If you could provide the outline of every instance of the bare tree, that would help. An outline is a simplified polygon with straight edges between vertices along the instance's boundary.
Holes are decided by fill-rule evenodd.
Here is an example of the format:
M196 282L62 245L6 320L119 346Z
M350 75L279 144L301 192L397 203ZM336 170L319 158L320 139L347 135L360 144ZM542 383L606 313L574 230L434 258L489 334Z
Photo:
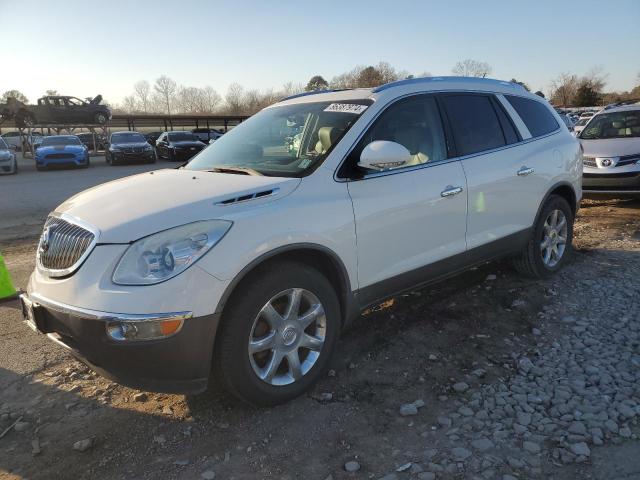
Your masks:
M236 115L242 113L245 108L244 103L244 89L241 85L237 83L232 83L229 87L225 96L225 101L227 110L229 114Z
M174 96L177 89L177 85L176 82L165 75L163 75L157 79L154 85L154 89L156 94L163 105L163 109L166 109L168 115L171 115L171 108L174 101Z
M215 89L210 86L206 86L203 90L204 111L208 113L212 113L217 108L221 101L221 97Z
M488 63L472 59L467 59L458 62L452 69L452 73L459 76L485 78L492 73L492 67Z
M124 96L122 108L127 113L135 113L138 109L138 103L134 95L130 95L125 97Z
M562 73L552 81L550 87L551 87L550 98L552 103L561 105L562 106L566 106L571 105L577 91L579 84L579 78L574 74L566 73Z
M150 105L150 86L149 82L145 80L141 80L134 85L134 91L140 104L141 109L145 114L148 113Z
M23 103L28 103L28 98L21 92L17 90L13 89L14 90L9 90L4 92L0 98L0 103L6 103L8 98L14 98L19 101Z
M604 72L603 66L594 66L580 79L582 84L586 85L587 87L596 92L601 93L603 90L607 82L606 81L608 74Z

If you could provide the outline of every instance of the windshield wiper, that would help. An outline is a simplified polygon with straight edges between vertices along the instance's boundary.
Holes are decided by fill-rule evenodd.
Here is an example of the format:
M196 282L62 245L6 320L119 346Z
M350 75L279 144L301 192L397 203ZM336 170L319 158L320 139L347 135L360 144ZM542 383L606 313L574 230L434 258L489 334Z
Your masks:
M241 174L255 176L263 176L263 174L253 169L245 167L229 167L223 166L225 167L216 167L205 171L220 173L224 173Z

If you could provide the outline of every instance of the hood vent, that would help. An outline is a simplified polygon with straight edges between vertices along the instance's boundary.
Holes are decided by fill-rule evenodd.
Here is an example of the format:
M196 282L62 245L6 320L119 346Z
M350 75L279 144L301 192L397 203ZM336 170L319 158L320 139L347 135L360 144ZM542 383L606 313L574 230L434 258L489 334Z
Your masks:
M240 196L227 199L216 203L218 205L230 205L242 202L248 201L259 198L271 196L275 195L279 190L279 188L272 188L272 189L261 191Z

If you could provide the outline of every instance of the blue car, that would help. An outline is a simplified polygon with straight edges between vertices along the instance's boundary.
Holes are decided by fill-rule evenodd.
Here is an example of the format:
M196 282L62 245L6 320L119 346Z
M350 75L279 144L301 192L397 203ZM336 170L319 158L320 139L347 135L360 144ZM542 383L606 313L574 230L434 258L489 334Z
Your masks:
M89 153L87 148L76 135L58 135L45 137L40 145L35 152L36 168L42 170L52 166L72 166L86 168L89 166Z

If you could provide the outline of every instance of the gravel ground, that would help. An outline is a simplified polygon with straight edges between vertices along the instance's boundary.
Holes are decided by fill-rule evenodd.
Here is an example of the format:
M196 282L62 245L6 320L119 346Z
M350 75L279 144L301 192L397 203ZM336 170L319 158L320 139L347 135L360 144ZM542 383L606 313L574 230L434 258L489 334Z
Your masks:
M557 276L541 282L518 277L506 262L486 265L436 286L396 298L362 316L343 337L332 370L313 392L288 404L270 409L250 409L214 392L192 397L137 392L108 382L56 349L21 325L16 328L17 312L0 306L0 351L7 361L0 360L0 433L14 425L0 440L0 478L154 478L203 479L220 478L335 479L350 478L421 479L640 478L640 280L640 203L631 201L584 202L575 227L575 259ZM32 263L32 242L0 246L16 279L22 287ZM20 358L42 350L49 356L37 367L19 370Z

